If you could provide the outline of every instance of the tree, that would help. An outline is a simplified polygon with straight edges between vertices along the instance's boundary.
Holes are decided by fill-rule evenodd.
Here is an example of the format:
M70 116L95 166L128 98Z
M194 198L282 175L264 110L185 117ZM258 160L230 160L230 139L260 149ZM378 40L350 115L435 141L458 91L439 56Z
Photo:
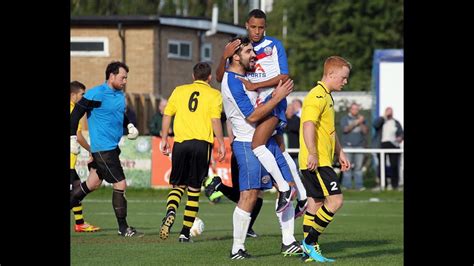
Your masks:
M296 90L310 90L322 76L324 59L332 55L339 55L344 57L352 63L353 68L351 72L350 81L344 90L357 90L366 91L370 90L373 49L388 48L392 49L403 48L403 0L386 1L382 0L369 0L351 1L337 0L333 1L327 0L300 0L296 1L283 0L275 2L272 12L268 14L268 20L267 29L268 35L278 37L284 41L288 59L290 74L294 79ZM287 14L287 37L283 38L282 33L284 9Z

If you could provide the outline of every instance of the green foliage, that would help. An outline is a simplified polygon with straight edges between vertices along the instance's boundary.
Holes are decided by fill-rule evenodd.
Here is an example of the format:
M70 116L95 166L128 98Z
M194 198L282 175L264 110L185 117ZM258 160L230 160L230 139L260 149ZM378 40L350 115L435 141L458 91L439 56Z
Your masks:
M346 1L326 1L302 0L296 1L282 0L275 2L273 10L268 17L267 29L268 35L282 39L286 48L290 72L296 83L295 90L310 90L322 77L324 60L329 56L336 55L343 56L351 62L353 67L349 83L344 90L366 91L370 90L373 49L389 49L403 48L403 0L390 1L378 0ZM287 13L287 36L283 39L282 32L284 9Z

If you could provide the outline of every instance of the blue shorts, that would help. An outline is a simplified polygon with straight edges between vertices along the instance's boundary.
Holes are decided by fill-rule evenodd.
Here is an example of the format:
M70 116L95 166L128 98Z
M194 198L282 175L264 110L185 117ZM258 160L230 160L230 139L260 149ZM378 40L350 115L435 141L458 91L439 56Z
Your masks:
M268 141L266 145L267 148L274 156L284 179L288 182L294 182L292 175L286 160L280 149L280 148L276 141L272 136Z
M277 131L280 130L282 131L287 125L286 111L287 107L287 102L286 98L281 101L278 104L273 110L272 113L272 115L277 117L279 120L279 122L276 128ZM264 102L266 102L270 100L272 95L270 93L270 95L266 97Z
M267 189L271 189L273 185L270 177L263 167L258 159L254 154L251 147L251 142L247 142L233 141L232 146L233 152L236 158L239 170L239 187L240 191L243 191L253 189L263 190Z

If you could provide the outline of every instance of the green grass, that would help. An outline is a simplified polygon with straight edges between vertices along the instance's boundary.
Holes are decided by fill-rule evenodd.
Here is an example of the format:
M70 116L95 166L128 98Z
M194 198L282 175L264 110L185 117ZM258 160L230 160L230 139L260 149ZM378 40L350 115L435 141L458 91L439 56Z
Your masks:
M71 265L229 265L233 264L258 265L292 265L305 264L297 257L284 257L280 254L281 234L274 210L275 194L265 193L264 204L254 227L259 238L246 238L246 248L255 259L244 261L232 261L228 258L232 243L232 214L236 204L226 199L215 205L210 204L205 196L201 196L199 216L205 223L205 230L201 236L194 238L195 243L178 243L177 238L182 225L184 198L179 209L177 219L173 227L171 237L164 241L159 238L159 228L164 215L167 190L137 189L127 191L128 207L128 223L146 234L142 239L127 239L117 236L117 226L111 203L112 192L110 188L101 188L88 196L83 202L85 220L102 228L101 232L91 233L76 233L71 230ZM336 259L335 265L403 265L403 192L392 191L380 192L354 192L349 191L344 193L345 203L319 240L324 256ZM302 217L295 220L295 236L297 240L302 240ZM369 198L379 198L380 202L370 202ZM71 228L74 222L71 213Z

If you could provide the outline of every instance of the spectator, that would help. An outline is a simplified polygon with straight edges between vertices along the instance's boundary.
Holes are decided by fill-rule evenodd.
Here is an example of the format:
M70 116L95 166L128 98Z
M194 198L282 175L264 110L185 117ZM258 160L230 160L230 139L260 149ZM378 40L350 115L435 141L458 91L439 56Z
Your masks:
M363 148L366 143L366 135L368 132L368 128L366 124L364 116L359 113L360 109L359 105L355 103L352 103L349 110L348 114L341 118L340 125L343 134L341 143L344 148ZM355 188L357 190L365 190L363 183L362 170L364 155L361 153L347 153L347 157L352 164L352 167L347 171L343 173L342 185L347 189L352 189L352 177L354 178Z
M296 98L293 100L291 105L293 106L295 115L299 118L301 118L302 102L300 99Z
M166 106L168 102L167 99L161 98L159 102L159 111L155 113L155 114L152 118L152 119L149 123L149 130L151 135L153 136L160 137L162 136L162 131L161 133L162 128L162 124L163 114ZM173 136L173 123L172 121L168 134L168 136Z
M373 126L376 131L373 142L377 148L390 149L399 148L402 141L404 137L404 133L401 125L399 121L393 118L393 109L390 107L386 107L384 115L378 118L374 121ZM388 155L389 159L391 168L391 186L393 189L397 189L399 184L399 169L400 153L393 153ZM380 171L380 166L377 170ZM379 162L381 161L379 156ZM380 176L380 173L377 174ZM386 184L387 187L387 181Z

